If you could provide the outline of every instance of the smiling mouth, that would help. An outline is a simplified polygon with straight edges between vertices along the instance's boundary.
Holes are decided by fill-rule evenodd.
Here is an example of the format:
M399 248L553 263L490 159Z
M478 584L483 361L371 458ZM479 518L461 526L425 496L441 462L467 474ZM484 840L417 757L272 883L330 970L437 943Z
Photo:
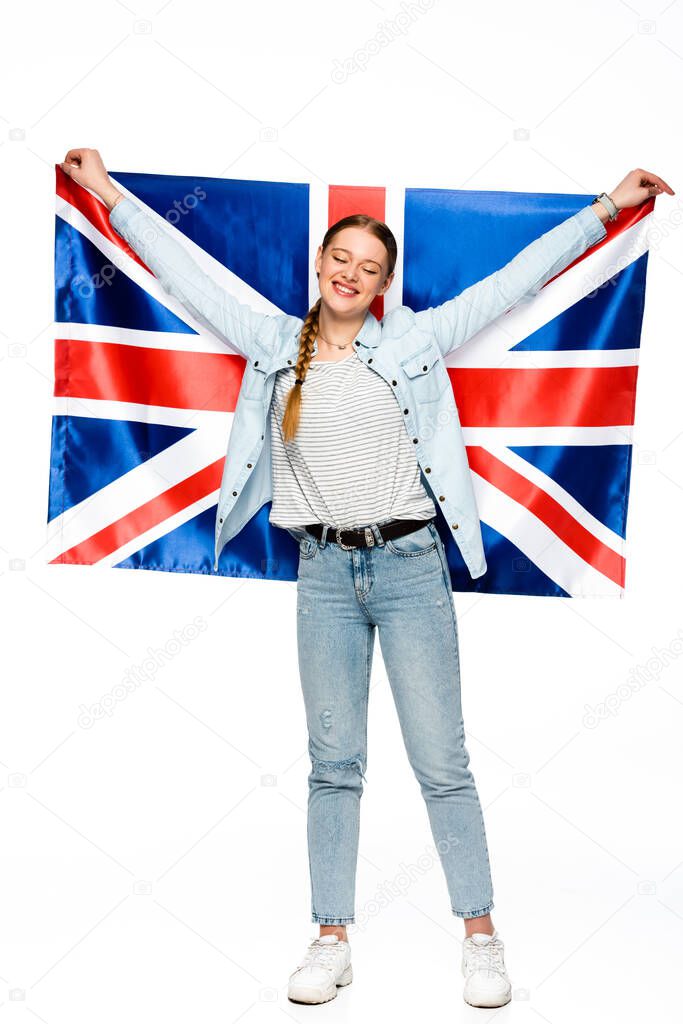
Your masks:
M332 284L336 292L343 297L352 297L359 293L352 289L347 289L346 287L341 285L337 282L333 280Z

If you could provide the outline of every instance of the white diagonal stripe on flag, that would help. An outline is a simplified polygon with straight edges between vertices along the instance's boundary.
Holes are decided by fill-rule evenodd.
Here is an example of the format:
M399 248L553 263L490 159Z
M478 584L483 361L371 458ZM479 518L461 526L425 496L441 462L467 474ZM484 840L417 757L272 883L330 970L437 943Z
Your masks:
M98 490L92 495L55 517L48 525L50 560L91 537L167 490L225 456L226 434L226 418L232 423L233 414L229 413L206 423L204 429L193 432Z
M488 449L493 456L530 481L550 496L562 506L568 514L603 543L619 554L623 554L623 538L597 519L564 488L551 477L507 447L503 446L495 447L489 446Z
M590 596L623 596L623 590L605 575L592 567L566 544L544 523L513 499L473 471L472 476L476 500L483 522L511 541L522 553L554 582L573 597Z

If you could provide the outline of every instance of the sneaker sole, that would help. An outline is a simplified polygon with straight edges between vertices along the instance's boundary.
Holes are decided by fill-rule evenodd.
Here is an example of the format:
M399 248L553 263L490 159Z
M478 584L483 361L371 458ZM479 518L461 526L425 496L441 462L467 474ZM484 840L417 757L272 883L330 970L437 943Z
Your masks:
M474 1007L492 1008L505 1005L511 1001L511 989L502 996L496 996L489 993L476 994L476 990L463 995L465 1002Z
M313 989L302 986L290 985L288 992L288 999L293 1002L309 1004L317 1004L327 1002L337 996L337 988L345 986L351 983L353 979L352 965L350 963L336 983L330 989L323 993L318 990Z

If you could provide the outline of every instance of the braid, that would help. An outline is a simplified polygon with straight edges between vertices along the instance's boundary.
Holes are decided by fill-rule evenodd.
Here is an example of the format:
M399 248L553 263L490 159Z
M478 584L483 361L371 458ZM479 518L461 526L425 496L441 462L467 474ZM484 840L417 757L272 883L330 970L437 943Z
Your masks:
M321 297L309 310L301 330L298 358L295 367L296 380L289 393L282 421L282 429L285 442L292 440L296 434L299 425L301 405L301 391L313 354L314 343L318 333L319 315L321 304Z

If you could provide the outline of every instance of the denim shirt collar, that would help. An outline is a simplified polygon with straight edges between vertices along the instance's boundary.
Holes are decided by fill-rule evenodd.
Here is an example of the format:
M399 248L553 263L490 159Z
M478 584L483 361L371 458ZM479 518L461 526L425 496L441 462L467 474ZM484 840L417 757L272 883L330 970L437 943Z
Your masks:
M374 315L368 309L363 324L359 332L354 340L354 345L357 340L362 345L369 348L375 348L379 343L381 336L381 329L380 324ZM313 356L317 355L318 347L317 337L314 342ZM298 334L296 337L297 351L298 349Z

